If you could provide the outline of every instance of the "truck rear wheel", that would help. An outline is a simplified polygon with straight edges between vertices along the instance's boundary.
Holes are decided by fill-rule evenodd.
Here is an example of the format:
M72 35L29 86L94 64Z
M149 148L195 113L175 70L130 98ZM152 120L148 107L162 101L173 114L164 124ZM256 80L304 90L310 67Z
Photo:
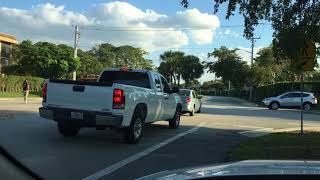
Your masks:
M73 126L69 123L64 122L62 121L58 121L58 126L57 124L59 132L65 137L71 137L75 136L79 133L80 129L80 127Z
M179 127L180 123L180 119L181 113L179 109L177 107L177 109L173 118L169 120L169 128L172 129L177 129Z
M144 124L144 119L146 115L146 113L143 107L137 107L135 111L130 125L126 130L126 138L127 142L131 144L135 144L138 143L141 138L143 130Z

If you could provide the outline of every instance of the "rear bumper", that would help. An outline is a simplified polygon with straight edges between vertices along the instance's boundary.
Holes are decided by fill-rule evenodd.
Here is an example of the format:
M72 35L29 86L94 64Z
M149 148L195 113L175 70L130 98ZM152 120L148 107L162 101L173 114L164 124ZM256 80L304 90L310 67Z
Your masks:
M91 111L87 111L72 109L60 108L46 107L43 107L39 108L39 113L40 117L47 119L50 119L56 121L68 121L73 124L82 127L121 127L123 119L123 116L117 115L112 115L112 113L101 112ZM82 113L83 115L81 119L77 119L71 118L71 112Z
M192 109L193 107L191 103L189 104L184 103L182 106L182 111L183 113L192 112Z

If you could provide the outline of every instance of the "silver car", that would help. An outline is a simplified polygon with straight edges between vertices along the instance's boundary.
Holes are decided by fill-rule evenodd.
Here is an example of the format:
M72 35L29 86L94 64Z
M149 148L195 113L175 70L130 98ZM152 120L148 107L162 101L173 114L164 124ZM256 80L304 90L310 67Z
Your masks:
M202 105L200 98L196 93L194 90L186 89L180 89L179 92L179 94L181 98L182 104L183 102L182 109L182 113L189 113L191 117L192 116L193 116L195 112L200 114Z
M287 92L275 97L270 97L263 99L262 103L270 109L276 110L280 107L299 107L301 103L300 94L300 92L298 91L294 91L290 92ZM317 99L314 95L313 93L307 92L303 92L303 107L305 111L307 111L311 110L313 106L317 105Z

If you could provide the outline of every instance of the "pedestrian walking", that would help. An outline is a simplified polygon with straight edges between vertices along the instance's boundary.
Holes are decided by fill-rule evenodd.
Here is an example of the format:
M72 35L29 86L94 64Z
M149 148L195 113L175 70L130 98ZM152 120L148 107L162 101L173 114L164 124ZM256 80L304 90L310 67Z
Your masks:
M24 103L28 104L27 103L28 99L27 99L29 94L30 86L30 85L26 79L23 83L23 89L24 99Z

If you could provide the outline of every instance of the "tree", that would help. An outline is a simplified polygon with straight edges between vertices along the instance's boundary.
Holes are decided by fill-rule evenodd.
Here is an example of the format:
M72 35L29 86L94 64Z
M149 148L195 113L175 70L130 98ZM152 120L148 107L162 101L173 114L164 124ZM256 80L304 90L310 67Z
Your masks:
M276 82L280 82L285 80L285 77L279 76L286 66L286 61L284 60L280 60L280 61L274 57L273 48L272 46L268 46L259 50L257 53L257 57L254 59L254 63L253 67L252 65L254 75L255 74L260 77L257 77L256 82L260 81L259 85L265 85L272 84ZM256 73L254 73L255 70Z
M184 56L184 53L179 51L167 51L160 55L160 60L164 61L166 62L167 72L163 72L166 74L169 74L169 80L171 83L178 84L179 87L180 85L180 81L182 73L183 72L182 65L181 63Z
M114 63L116 58L116 54L114 52L115 48L112 44L106 43L93 47L89 52L90 54L94 55L97 60L105 67L114 67Z
M183 70L181 75L182 77L185 81L185 86L188 87L189 87L190 83L196 79L201 77L201 76L204 72L204 68L202 64L201 65L200 60L198 57L191 55L187 55L189 56L184 56L181 62L181 67Z
M171 69L171 64L168 62L164 62L166 61L162 62L161 62L158 68L157 68L159 73L161 74L171 83L170 77L171 79L171 74L169 70Z
M110 67L115 68L124 67L142 69L152 70L154 68L151 60L148 60L143 57L148 54L147 52L140 48L136 48L128 45L126 46L122 46L116 47L110 44L107 43L96 46L89 51L90 55L91 54L105 67Z
M301 47L303 47L307 41L312 41L319 44L320 42L320 18L320 1L316 0L263 0L257 1L253 0L249 1L229 0L214 0L215 3L214 8L214 12L217 13L221 4L227 3L228 5L226 16L227 19L234 15L234 11L238 11L244 18L244 36L248 39L253 37L255 27L259 24L260 21L270 21L274 30L273 37L274 37L273 42L274 52L276 53L276 57L285 60L289 60L295 70L300 71L301 69L301 65L297 66L297 53ZM186 0L181 0L181 4L185 7L188 7L190 1ZM319 49L317 54L320 54Z
M216 77L221 77L224 82L230 81L236 88L240 88L245 85L248 81L249 71L249 67L245 62L241 60L241 57L236 54L236 49L231 50L223 46L218 49L216 47L212 53L208 53L208 57L213 57L217 58L217 62L209 62L205 64L205 67L208 68L209 72L215 73Z
M213 80L211 81L207 81L202 84L201 89L204 90L215 90L220 92L227 89L227 88L223 82L218 80Z
M79 59L73 58L73 54L69 47L65 45L56 45L51 43L45 42L39 42L34 44L30 41L22 41L17 50L16 51L15 59L16 63L15 66L16 70L11 73L15 74L36 76L56 79L63 78L67 78L71 76L71 73L79 68Z
M96 57L89 52L86 52L80 49L78 51L78 57L80 58L80 62L81 64L77 72L77 76L79 77L82 76L84 77L88 75L96 75L100 73L102 71L103 67L102 63L99 61L98 61Z

